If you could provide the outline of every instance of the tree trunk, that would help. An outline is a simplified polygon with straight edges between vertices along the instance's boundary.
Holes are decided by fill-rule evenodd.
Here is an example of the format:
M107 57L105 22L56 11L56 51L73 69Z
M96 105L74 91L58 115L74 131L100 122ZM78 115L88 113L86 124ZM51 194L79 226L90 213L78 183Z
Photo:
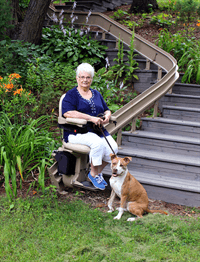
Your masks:
M23 41L32 43L36 44L40 44L42 32L42 29L47 11L50 4L51 0L30 0L30 1L26 14L21 30L21 32L18 38L19 40L23 40Z
M22 15L21 11L19 7L19 0L10 0L11 10L11 12L12 20L8 22L9 25L13 25L15 27L13 28L7 28L6 31L6 35L10 37L12 39L16 39L17 37L17 35L19 23L20 22L22 21Z
M129 11L131 12L129 13L147 13L151 11L153 8L153 10L158 9L158 7L157 0L133 0L131 7Z

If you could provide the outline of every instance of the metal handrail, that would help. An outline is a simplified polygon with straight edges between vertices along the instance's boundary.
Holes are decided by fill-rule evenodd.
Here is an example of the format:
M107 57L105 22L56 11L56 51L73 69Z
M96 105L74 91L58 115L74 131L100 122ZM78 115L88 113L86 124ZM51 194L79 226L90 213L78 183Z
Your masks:
M117 111L113 114L117 119L117 125L109 124L106 125L106 129L112 134L118 133L118 144L120 144L121 131L123 127L134 121L139 115L156 102L163 96L172 88L179 76L177 62L171 55L155 45L136 34L135 33L134 41L134 45L136 52L137 52L147 59L148 63L151 62L158 66L158 73L160 76L160 70L163 69L166 73L163 78L158 77L158 82L151 86L146 90ZM107 32L113 36L117 39L120 37L127 46L130 46L130 42L132 35L132 31L101 13L92 13L89 18L87 24L86 22L87 12L73 12L78 18L75 24L81 24L87 26L96 26L100 28L105 32ZM71 12L65 10L63 14L68 23L72 19L70 18ZM60 10L55 12L59 14ZM131 129L134 131L134 128Z

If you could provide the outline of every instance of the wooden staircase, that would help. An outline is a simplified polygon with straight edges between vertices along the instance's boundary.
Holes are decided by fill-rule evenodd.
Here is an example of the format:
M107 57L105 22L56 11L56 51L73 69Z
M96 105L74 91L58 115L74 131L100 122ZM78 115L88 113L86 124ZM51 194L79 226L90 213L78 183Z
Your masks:
M119 157L132 156L132 161L129 165L129 170L143 185L147 191L149 198L157 199L172 203L189 206L200 206L200 102L200 86L192 84L182 84L179 79L174 86L171 94L166 94L159 102L159 107L163 117L149 118L141 118L142 122L141 130L137 130L133 133L127 132L122 132L122 143L119 149ZM151 64L150 70L145 70L145 59L138 54L136 60L139 64L140 70L135 70L139 77L139 81L135 81L134 87L138 92L142 92L149 87L156 81L157 71L155 64ZM104 44L108 46L107 55L112 66L114 64L113 59L117 57L117 51L114 47L115 40L107 36L108 41L103 40ZM110 167L104 168L104 176L108 181L111 175ZM129 49L126 45L124 48Z

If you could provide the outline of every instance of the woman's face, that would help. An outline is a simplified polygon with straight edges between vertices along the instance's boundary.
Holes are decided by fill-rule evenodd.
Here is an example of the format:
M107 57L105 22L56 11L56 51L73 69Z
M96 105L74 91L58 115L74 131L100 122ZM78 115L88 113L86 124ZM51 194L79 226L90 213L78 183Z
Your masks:
M89 89L90 86L92 82L92 78L91 75L86 72L82 71L81 71L77 77L76 77L78 85L78 87L81 87L83 89Z

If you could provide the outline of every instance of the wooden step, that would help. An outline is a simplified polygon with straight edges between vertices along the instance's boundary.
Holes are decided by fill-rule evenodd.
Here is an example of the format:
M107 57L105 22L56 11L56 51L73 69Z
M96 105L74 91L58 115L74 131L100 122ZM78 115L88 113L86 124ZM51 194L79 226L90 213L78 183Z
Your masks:
M160 99L159 104L159 108L162 109L162 106L165 105L176 106L181 107L185 107L200 108L200 102L199 104L200 99L200 96L187 95L177 94L166 94L165 96Z
M170 135L139 130L137 130L137 131L133 133L125 132L122 133L122 147L124 146L128 146L133 148L134 149L152 150L152 151L168 153L176 154L199 157L200 155L200 139L198 138L185 137L181 136Z
M164 118L167 118L181 120L197 122L200 122L200 108L193 108L183 107L171 106L163 105L163 109L162 114Z
M174 94L191 95L196 96L200 96L200 85L192 84L180 83L176 82L173 88L173 92Z
M196 122L179 120L170 119L159 117L155 118L141 118L142 122L142 130L147 131L171 135L185 136L186 137L200 138L200 123Z

